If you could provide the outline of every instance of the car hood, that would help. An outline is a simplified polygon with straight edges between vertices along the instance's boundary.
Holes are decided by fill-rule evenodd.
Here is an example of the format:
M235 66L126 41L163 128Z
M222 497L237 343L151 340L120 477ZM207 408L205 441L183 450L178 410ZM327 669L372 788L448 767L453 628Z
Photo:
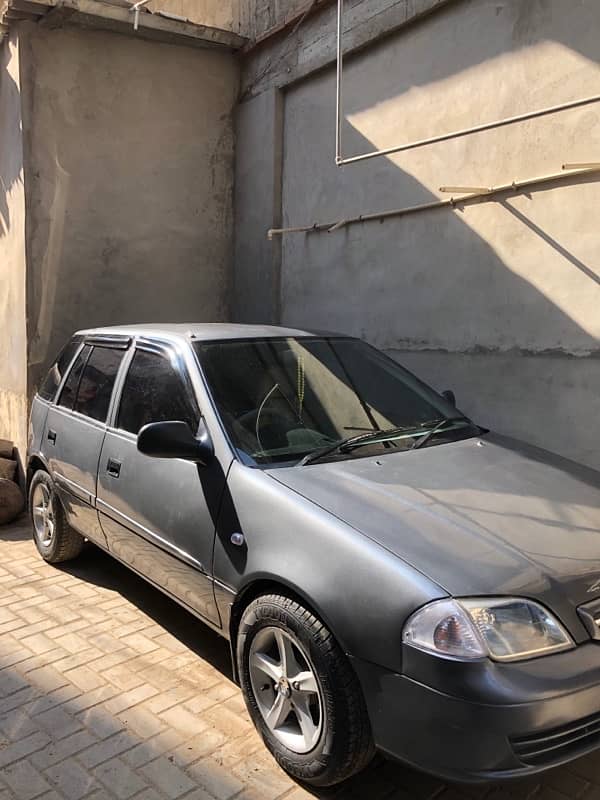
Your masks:
M453 596L516 595L536 598L568 616L568 610L600 596L600 473L525 444L494 434L412 451L270 470L272 477L352 526L420 571Z

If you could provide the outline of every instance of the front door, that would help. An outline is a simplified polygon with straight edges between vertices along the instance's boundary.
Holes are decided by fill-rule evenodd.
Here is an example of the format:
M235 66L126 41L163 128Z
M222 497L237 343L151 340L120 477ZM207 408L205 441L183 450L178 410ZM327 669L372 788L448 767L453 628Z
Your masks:
M98 461L106 429L106 421L115 380L126 346L109 347L86 343L80 351L60 392L57 403L50 408L47 416L42 448L47 460L70 525L85 536L106 547L106 540L99 524L95 507Z
M106 535L111 552L190 609L216 625L220 625L212 584L212 555L216 527L210 511L215 509L215 497L206 498L198 466L190 462L149 457L137 451L137 433L142 426L151 422L174 420L186 421L194 432L198 429L200 414L187 374L175 351L164 347L137 344L124 381L119 404L104 440L99 463L97 504L101 525ZM211 487L211 493L223 492L224 478L220 485Z

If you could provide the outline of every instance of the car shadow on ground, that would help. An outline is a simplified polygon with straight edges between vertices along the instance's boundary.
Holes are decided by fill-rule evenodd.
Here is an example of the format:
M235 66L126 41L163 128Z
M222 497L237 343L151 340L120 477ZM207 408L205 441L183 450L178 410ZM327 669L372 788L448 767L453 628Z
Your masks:
M227 641L199 621L195 617L105 552L90 544L77 560L58 565L59 569L85 581L119 593L188 648L219 671L228 680L233 681L228 645ZM395 800L446 798L450 800L461 800L503 797L524 800L560 783L562 770L556 770L543 777L502 784L498 783L479 786L452 785L412 769L376 756L372 764L362 773L336 787L321 789L303 787L315 797L324 799L349 800L368 797Z
M218 670L229 680L233 680L229 652L229 646L225 639L203 624L194 616L107 553L89 543L82 553L76 560L57 565L58 568L82 580L117 592L151 618L183 644Z
M225 639L203 624L191 614L111 556L92 544L88 544L81 555L74 561L56 565L58 569L84 581L117 592L197 655L219 671L228 680L233 681L228 643ZM438 797L447 787L440 781L401 765L386 761L378 755L368 769L337 787L315 789L310 787L303 787L317 798L363 798L376 788L376 797L387 797L389 792L405 791L407 797L420 798Z

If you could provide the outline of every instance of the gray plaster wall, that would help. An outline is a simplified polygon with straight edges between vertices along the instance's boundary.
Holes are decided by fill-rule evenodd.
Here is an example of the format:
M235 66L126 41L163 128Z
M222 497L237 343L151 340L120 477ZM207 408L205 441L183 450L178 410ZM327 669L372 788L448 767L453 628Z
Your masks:
M600 433L595 423L600 413L600 258L597 218L600 184L596 178L578 178L522 193L507 193L496 202L426 212L381 223L364 223L328 233L292 234L283 237L281 257L270 270L278 270L280 319L286 324L338 330L365 338L390 353L439 389L454 388L461 408L485 424L600 469ZM454 0L419 21L373 43L345 63L343 149L346 156L398 144L598 93L600 5L582 0ZM439 186L488 186L559 171L563 162L593 162L600 151L599 107L594 105L342 168L334 166L335 72L330 66L283 88L281 217L285 226L312 224L380 210L430 202L442 196ZM245 286L245 302L236 301L237 318L269 318L275 314L255 260L239 253L260 254L272 216L272 201L266 197L252 213L264 223L249 225L246 205L238 202L236 214L236 286ZM256 181L256 194L245 184L244 195L264 199L270 179L268 159L247 153L243 144L249 128L272 130L259 110L267 75L260 76L239 119L238 181L241 164ZM331 61L331 43L305 42L299 33L294 63ZM249 275L256 276L254 295L248 299ZM280 71L268 91L282 90ZM331 29L322 32L322 42L330 42Z
M24 456L26 445L27 378L25 307L25 207L23 181L23 162L21 120L19 49L17 37L13 36L0 44L0 119L1 123L0 144L0 319L2 323L2 334L0 338L0 438L14 440L19 458Z
M105 32L76 29L45 30L25 22L20 29L22 57L27 225L27 250L29 391L35 388L53 356L74 329L125 322L226 320L229 315L232 252L233 110L237 94L238 66L231 54L149 42Z

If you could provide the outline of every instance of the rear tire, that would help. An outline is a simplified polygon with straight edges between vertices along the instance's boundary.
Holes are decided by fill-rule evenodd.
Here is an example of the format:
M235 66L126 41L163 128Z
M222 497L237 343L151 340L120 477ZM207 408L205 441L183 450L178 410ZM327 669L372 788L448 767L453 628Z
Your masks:
M48 563L58 563L72 559L79 555L84 545L84 538L67 524L64 509L56 493L54 482L49 474L41 469L34 474L30 485L29 496L29 512L33 528L33 538L39 553Z
M280 766L295 779L314 786L329 786L342 782L368 765L375 753L370 725L362 693L354 671L333 636L320 620L296 601L286 596L272 594L258 597L244 610L237 638L237 662L242 690L250 716L268 748Z

